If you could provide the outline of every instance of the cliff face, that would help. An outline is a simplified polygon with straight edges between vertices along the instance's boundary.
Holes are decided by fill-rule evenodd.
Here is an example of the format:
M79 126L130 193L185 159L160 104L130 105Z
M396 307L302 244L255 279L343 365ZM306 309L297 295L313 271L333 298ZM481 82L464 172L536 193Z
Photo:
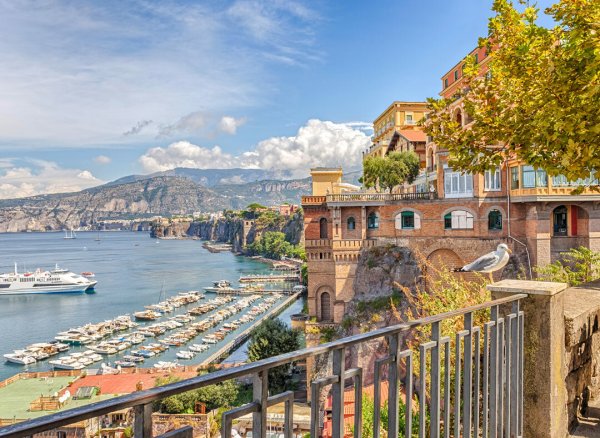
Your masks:
M150 236L159 238L166 237L197 237L201 239L232 244L234 252L243 252L244 243L249 244L266 231L278 231L286 233L286 240L293 244L301 244L303 237L303 214L297 213L273 225L265 227L255 223L248 229L244 231L244 220L240 218L223 218L207 221L173 221L167 224L163 223L153 225Z
M190 215L196 212L213 212L228 209L240 209L254 202L268 205L285 201L295 203L300 202L300 196L310 192L310 184L308 180L275 181L271 180L250 182L243 184L233 184L227 183L206 187L187 177L162 175L151 177L133 177L74 193L35 196L28 198L0 200L0 232L39 231L86 228L103 228L102 221L145 219L156 216ZM227 233L223 230L217 230L216 234ZM218 181L226 181L225 177Z

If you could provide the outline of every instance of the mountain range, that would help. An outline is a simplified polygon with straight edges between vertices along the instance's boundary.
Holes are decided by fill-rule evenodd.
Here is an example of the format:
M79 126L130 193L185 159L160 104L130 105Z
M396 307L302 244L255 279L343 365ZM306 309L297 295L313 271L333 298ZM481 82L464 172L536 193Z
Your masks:
M0 200L0 232L46 231L95 227L106 221L126 222L157 216L183 215L214 212L226 209L241 209L254 201L268 206L285 202L299 203L302 195L309 194L311 189L310 178L298 179L274 179L274 173L258 169L203 169L177 168L168 171L145 175L130 175L103 185L72 193L47 194L24 198ZM355 172L346 176L346 182L355 183L359 175Z

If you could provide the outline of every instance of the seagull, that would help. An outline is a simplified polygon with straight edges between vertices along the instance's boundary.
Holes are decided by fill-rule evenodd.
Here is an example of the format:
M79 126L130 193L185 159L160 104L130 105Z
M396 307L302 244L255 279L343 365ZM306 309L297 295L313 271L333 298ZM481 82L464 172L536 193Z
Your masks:
M508 263L511 251L506 244L503 243L498 245L496 251L493 251L480 257L474 261L460 268L454 270L454 272L471 272L486 273L490 275L490 281L492 273L501 269Z

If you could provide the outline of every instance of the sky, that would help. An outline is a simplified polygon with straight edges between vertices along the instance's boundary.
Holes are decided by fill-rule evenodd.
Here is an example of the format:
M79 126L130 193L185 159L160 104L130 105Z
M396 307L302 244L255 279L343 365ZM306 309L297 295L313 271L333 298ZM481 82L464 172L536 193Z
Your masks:
M313 166L358 166L362 151L368 147L372 121L394 100L420 101L437 95L441 87L440 77L466 55L486 33L492 0L427 1L383 0L372 2L353 0L266 0L156 1L128 0L78 1L44 0L0 0L0 199L84 189L130 174L145 174L177 167L220 168L243 167L282 171L294 177L305 177Z

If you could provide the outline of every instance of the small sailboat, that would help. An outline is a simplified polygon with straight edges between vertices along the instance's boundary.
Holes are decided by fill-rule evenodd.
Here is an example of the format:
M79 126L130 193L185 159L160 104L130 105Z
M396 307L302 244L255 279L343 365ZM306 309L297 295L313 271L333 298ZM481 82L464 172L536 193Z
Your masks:
M69 230L71 231L65 230L65 234L64 239L76 239L77 237L73 229Z

